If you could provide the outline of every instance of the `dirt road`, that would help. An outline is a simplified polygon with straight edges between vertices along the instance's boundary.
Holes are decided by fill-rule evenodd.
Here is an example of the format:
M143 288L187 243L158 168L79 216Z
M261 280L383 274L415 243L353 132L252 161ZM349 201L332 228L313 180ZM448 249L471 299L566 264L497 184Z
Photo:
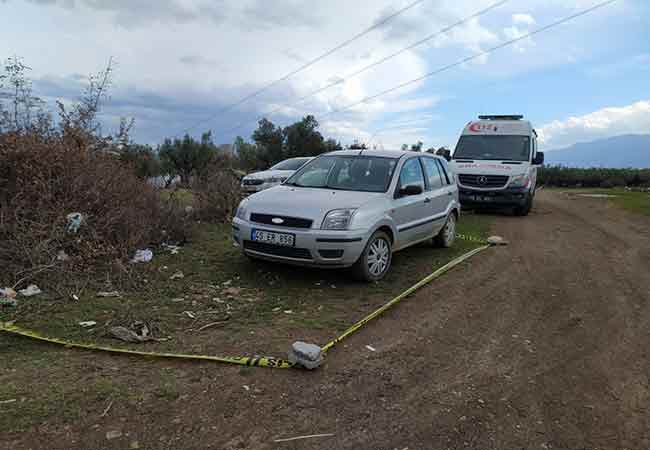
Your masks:
M166 370L181 382L181 396L177 400L153 399L134 411L116 404L105 419L89 418L63 430L45 424L33 433L0 438L0 448L134 448L138 448L301 449L650 449L650 220L609 207L605 200L571 198L559 193L541 191L532 215L524 218L501 216L495 220L494 231L512 241L509 247L491 249L426 288L332 351L325 366L315 372L255 370L242 371L228 366L126 361L82 352L85 362L101 366L118 366L116 372L127 372L142 383L157 370ZM272 439L331 432L334 436L275 444ZM120 430L122 436L107 441L105 430Z

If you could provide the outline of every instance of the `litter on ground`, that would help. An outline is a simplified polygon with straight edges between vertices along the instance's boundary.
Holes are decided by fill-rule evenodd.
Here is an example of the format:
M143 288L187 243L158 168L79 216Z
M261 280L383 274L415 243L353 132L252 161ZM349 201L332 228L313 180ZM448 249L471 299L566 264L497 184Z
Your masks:
M80 327L89 328L94 326L98 323L95 321L81 321L83 322L79 322Z
M66 231L70 233L77 233L83 221L83 216L80 212L69 213L66 217L67 219Z
M130 261L133 263L150 262L153 258L153 254L152 250L148 249L140 249L142 250L137 250L132 260Z
M35 284L31 284L26 288L18 291L23 296L28 297L36 295L42 293L41 289L36 285Z
M97 297L120 297L120 295L118 291L102 291L97 293Z

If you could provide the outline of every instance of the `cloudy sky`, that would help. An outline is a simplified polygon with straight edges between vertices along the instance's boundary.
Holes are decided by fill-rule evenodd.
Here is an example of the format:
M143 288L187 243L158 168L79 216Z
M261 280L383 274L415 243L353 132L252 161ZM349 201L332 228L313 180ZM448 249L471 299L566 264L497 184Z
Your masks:
M111 56L115 62L114 86L101 118L110 128L123 116L136 118L135 139L151 144L189 129L194 135L210 128L217 142L230 143L237 134L248 138L263 115L285 126L307 114L315 114L325 135L349 144L356 139L389 148L422 140L426 146L454 145L464 124L482 113L523 113L538 128L546 150L582 141L624 133L650 133L650 3L646 0L620 0L561 26L477 58L365 103L361 100L491 48L595 4L602 0L512 0L356 76L351 74L493 4L498 0L424 0L381 26L302 71L234 107L229 107L408 5L415 0L331 0L324 2L287 0L0 0L0 59L18 54L30 68L36 94L48 100L72 100L80 94L86 76L103 68ZM343 78L338 84L304 100L309 94Z

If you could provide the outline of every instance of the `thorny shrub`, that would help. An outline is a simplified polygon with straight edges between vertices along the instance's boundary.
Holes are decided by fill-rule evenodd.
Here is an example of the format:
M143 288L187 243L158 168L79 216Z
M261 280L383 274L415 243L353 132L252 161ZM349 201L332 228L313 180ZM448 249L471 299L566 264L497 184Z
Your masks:
M218 161L212 163L204 173L192 180L191 187L196 218L207 221L214 222L226 222L232 218L242 197L239 179L235 173L229 168L225 167Z
M0 264L4 281L27 283L70 272L93 272L113 264L124 267L123 261L139 248L165 241L184 241L187 228L185 213L178 205L162 200L159 192L145 180L139 179L133 169L109 151L97 150L97 142L73 133L43 133L26 131L21 133L0 133ZM68 214L76 212L83 214L83 223L76 234L66 231Z

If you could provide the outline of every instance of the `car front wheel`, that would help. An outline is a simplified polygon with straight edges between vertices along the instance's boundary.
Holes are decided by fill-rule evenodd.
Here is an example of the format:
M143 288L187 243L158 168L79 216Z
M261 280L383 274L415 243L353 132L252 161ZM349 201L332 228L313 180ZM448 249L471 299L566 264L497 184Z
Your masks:
M448 248L452 246L456 236L456 216L452 211L449 215L444 226L434 238L433 241L434 245L438 247Z
M365 281L377 281L383 278L387 273L390 267L392 259L392 249L390 237L382 231L377 231L371 237L361 255L353 267L353 272L358 279Z

